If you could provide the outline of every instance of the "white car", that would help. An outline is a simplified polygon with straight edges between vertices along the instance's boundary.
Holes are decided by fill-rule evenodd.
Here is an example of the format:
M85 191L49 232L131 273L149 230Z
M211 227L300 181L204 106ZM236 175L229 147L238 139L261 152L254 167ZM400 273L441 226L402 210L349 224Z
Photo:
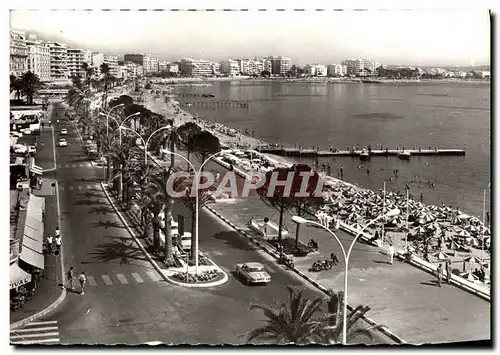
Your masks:
M67 147L68 145L68 143L66 139L62 138L60 138L58 144L59 147Z
M20 144L15 144L13 148L14 152L18 154L24 154L28 151L28 147L24 145Z
M263 265L257 262L249 262L236 265L236 275L242 278L247 285L258 283L268 284L271 280L271 276L267 272Z
M27 135L31 135L32 133L33 132L29 129L24 129L23 134Z
M191 248L191 240L192 236L190 232L184 232L183 236L181 238L180 243L181 241L181 246L183 250L190 250Z
M10 132L11 136L20 137L24 136L23 135L23 133L22 132L12 131Z
M61 130L60 134L63 135L67 135L68 133L67 129L65 128L61 129Z
M28 146L28 153L34 155L36 155L36 146L32 145L30 146Z

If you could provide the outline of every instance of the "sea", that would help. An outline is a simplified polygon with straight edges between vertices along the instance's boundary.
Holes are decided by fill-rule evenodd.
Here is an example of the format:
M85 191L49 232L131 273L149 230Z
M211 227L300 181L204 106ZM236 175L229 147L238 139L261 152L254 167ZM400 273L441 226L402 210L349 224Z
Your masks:
M490 212L491 150L491 89L489 83L475 83L425 82L376 84L338 83L272 82L264 81L237 80L214 83L211 87L175 87L174 93L193 94L211 93L216 97L178 96L182 108L206 120L214 120L227 126L250 134L267 142L282 144L287 147L301 146L305 148L336 149L342 150L354 145L361 147L371 145L372 149L406 147L465 149L466 156L412 156L408 162L394 157L375 157L363 162L356 157L325 157L316 162L315 158L294 159L313 166L317 163L331 165L332 176L337 176L338 170L342 165L344 180L372 190L382 189L385 181L387 191L402 190L408 185L413 198L427 204L453 206L468 214L483 218L483 211ZM237 101L249 103L246 107L231 104ZM209 101L227 103L218 105ZM399 170L395 178L394 169Z

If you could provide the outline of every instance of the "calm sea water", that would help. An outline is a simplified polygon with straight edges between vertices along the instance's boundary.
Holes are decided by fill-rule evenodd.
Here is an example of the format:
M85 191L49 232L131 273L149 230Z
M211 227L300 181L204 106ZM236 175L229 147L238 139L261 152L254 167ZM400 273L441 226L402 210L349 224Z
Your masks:
M487 190L486 211L490 208L488 187L490 180L490 85L482 83L425 83L372 85L364 84L292 83L234 81L215 83L213 87L200 87L178 88L176 92L201 93L214 93L216 98L178 98L182 102L240 100L250 101L248 109L228 107L211 108L191 107L191 111L208 120L216 120L233 128L253 130L256 138L291 146L315 147L344 149L349 145L380 147L380 145L396 148L399 144L411 149L414 145L422 147L455 148L466 149L467 155L460 157L413 157L407 162L394 157L373 157L369 162L360 162L358 158L342 157L320 159L319 163L331 164L334 176L339 167L343 164L345 180L373 190L381 189L385 180L388 190L401 190L408 184L415 199L419 199L422 192L424 203L458 206L465 212L482 217L483 205L483 191ZM399 169L398 178L390 180L394 169ZM315 164L314 159L301 159L304 163ZM434 182L435 188L429 188L427 181ZM365 173L368 167L371 174Z

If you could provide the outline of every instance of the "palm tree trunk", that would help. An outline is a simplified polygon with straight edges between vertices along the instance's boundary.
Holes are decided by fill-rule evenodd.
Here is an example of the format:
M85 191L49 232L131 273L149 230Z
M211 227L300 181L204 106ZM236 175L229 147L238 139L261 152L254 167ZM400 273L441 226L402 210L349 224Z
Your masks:
M106 171L106 180L107 182L110 178L111 164L111 160L108 154L106 158L107 159L106 164L107 164Z
M157 216L155 216L153 220L153 249L154 251L158 251L160 247L160 227L159 225Z
M171 223L172 217L172 213L174 201L172 198L168 198L165 205L165 227L164 231L165 237L165 264L168 266L174 264L173 253L172 232Z
M196 237L196 227L197 229L196 222L196 205L194 201L192 203L192 208L191 229L191 260L193 261L195 260L195 256L198 249L197 241L195 235Z
M174 139L170 139L170 158L171 160L170 165L170 169L173 170L175 162L175 157L174 153L175 151L175 143Z

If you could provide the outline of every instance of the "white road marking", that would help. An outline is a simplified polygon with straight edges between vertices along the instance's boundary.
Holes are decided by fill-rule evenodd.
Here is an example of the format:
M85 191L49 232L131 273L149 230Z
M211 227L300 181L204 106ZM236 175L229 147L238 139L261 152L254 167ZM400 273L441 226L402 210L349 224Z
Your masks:
M141 283L143 282L143 280L138 273L133 273L131 274L136 281L136 282Z
M11 334L32 332L37 331L55 330L59 329L58 328L57 326L55 327L46 327L34 328L22 329L18 329L14 331L11 331Z
M81 163L78 165L81 167L85 167L85 165Z
M69 188L70 190L74 190L74 186L70 185Z
M77 189L78 187L78 190L83 190L83 187L80 185L78 185Z
M62 164L57 164L58 169L59 168L62 168Z
M109 276L107 275L101 275L102 278L106 285L110 286L114 284L113 283Z
M87 189L91 189L93 187L91 185L87 185Z
M61 339L57 338L51 338L49 339L44 339L28 341L19 341L11 342L11 344L16 345L27 345L31 344L48 343L59 343Z
M90 286L97 286L97 283L93 276L87 276L87 282L88 282Z
M65 164L65 168L69 168L69 164Z
M77 167L77 164L73 164L72 167L75 168Z
M32 334L27 334L16 336L10 336L10 339L17 339L32 338L48 336L57 336L60 334L57 332L52 332L48 333Z
M100 185L99 184L95 184L94 188L95 187L97 189L101 188L100 187Z
M116 274L116 276L122 284L128 284L128 282L126 278L123 274Z
M157 273L159 272L153 271L148 271L146 272L149 277L154 281L159 281L161 278L159 274Z
M42 325L57 324L57 321L34 321L36 322L31 322L26 325L26 326L37 325Z

